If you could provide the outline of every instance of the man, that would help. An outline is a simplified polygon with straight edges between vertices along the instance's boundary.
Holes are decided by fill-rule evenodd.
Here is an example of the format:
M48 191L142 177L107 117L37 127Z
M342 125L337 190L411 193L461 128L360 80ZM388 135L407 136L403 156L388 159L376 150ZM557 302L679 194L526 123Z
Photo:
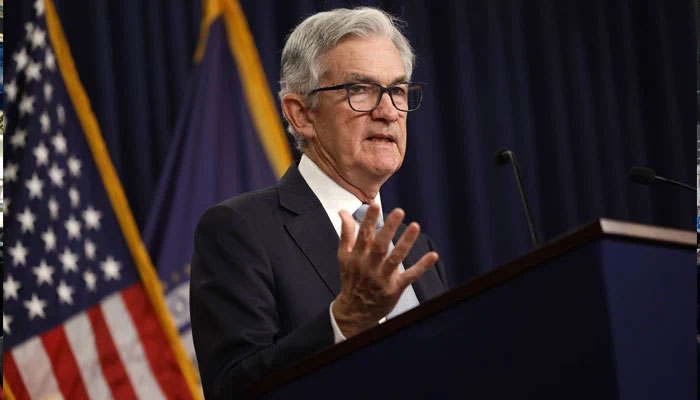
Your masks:
M420 234L419 224L401 225L405 213L397 208L382 219L379 188L402 164L406 146L406 117L420 106L422 86L409 83L413 65L413 52L392 17L378 9L362 8L319 13L306 19L290 34L282 54L281 101L284 115L303 155L298 165L292 165L276 186L232 198L207 210L197 226L191 280L191 314L194 342L206 397L227 398L271 372L393 317L446 290L445 273L430 238ZM353 215L362 222L357 229Z

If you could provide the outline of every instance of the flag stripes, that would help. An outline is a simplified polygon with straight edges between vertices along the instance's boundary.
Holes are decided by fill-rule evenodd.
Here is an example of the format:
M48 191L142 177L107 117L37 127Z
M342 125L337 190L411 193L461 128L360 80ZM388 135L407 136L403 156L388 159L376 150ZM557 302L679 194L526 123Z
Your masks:
M51 361L58 385L65 399L85 399L89 398L84 384L79 372L76 360L69 346L64 330L60 328L54 328L41 336L41 340L46 351L47 356Z
M79 374L86 386L89 398L94 399L112 399L112 395L101 369L99 366L99 359L96 344L96 339L90 324L90 320L84 312L73 317L64 324L65 333L70 348L76 359Z
M119 335L112 336L122 361L130 366L127 370L127 373L139 399L164 399L164 395L156 383L146 358L144 349L139 341L137 332L119 293L115 293L107 298L102 304L103 315L110 332L119 332Z
M120 292L108 296L98 305L73 317L66 323L25 341L4 355L5 376L17 399L40 398L61 394L64 399L116 399L129 398L156 399L191 398L190 393L180 376L172 372L172 366L177 363L171 350L163 351L162 341L166 340L153 311L149 306L149 300L142 285L136 284Z
M29 393L19 374L19 370L13 356L9 352L4 352L3 357L3 390L8 400L12 400L13 396L15 400L29 400ZM12 388L10 391L10 384Z
M28 391L30 398L36 399L51 398L61 393L53 372L51 363L46 353L40 338L35 336L14 348L11 353L16 363L19 373Z
M183 381L180 374L176 373L177 369L177 363L172 352L168 351L163 352L160 344L167 340L151 307L146 294L141 286L134 286L122 292L122 299L129 314L134 321L138 321L134 326L140 342L143 346L148 361L157 381L164 392L166 398L188 397L188 390Z
M108 330L101 307L95 307L87 312L91 325L92 330L95 336L95 341L99 358L100 367L115 399L130 398L137 398L130 383L124 366L121 361L114 342Z

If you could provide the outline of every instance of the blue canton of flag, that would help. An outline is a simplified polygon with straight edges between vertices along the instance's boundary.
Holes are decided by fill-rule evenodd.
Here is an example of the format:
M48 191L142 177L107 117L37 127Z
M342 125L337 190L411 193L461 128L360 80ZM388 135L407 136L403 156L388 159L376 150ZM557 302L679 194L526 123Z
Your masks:
M3 286L4 373L7 385L16 398L149 398L192 398L147 295L111 204L74 104L75 100L63 78L74 76L73 88L80 84L51 1L36 0L34 18L24 25L24 39L6 67L9 79L6 85L6 132L9 139L4 161L6 253ZM92 113L86 100L80 105L82 113ZM50 17L56 18L51 30L47 28Z

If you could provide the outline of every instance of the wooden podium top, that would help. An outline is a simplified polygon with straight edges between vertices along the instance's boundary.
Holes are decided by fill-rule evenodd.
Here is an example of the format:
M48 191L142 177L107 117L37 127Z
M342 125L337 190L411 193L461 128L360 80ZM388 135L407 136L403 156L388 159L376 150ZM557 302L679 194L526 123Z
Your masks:
M329 347L311 355L300 361L270 375L251 387L249 393L254 396L261 395L329 363L348 353L352 352L407 326L447 308L455 303L475 296L576 247L600 238L613 238L622 240L647 242L668 246L695 249L697 245L697 237L695 232L606 219L599 219L577 229L551 240L528 253L494 269L485 274L463 283L443 294L405 313L336 345Z

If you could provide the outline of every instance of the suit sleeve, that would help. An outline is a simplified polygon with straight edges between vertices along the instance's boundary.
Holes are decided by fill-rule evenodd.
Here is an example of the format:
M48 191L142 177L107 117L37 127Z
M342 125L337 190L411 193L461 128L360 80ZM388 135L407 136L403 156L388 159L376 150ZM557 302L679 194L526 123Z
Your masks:
M190 292L190 305L192 329L197 359L205 395L209 399L232 398L235 393L244 394L247 387L268 373L281 368L333 343L333 335L328 310L323 312L284 337L278 337L279 327L273 273L265 247L256 226L235 210L227 206L220 205L211 208L203 215L196 229Z

